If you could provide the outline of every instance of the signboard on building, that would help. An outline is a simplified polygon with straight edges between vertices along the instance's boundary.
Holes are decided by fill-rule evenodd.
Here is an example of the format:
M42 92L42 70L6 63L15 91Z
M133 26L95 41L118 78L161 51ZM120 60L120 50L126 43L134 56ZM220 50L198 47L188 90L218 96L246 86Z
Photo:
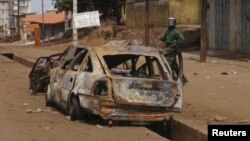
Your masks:
M75 24L76 28L83 28L96 26L100 26L99 12L97 11L90 11L92 12L87 12L74 14L74 16Z
M27 32L34 32L35 30L35 28L39 28L39 24L25 24L24 27L24 31Z

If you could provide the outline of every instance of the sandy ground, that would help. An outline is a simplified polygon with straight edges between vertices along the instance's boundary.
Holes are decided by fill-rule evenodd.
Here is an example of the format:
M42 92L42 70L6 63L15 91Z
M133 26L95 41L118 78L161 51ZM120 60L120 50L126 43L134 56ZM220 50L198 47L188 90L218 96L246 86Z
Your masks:
M80 122L71 122L66 119L62 113L46 112L31 114L25 113L25 110L30 109L45 108L43 96L38 96L32 97L27 95L28 81L27 76L30 69L15 63L11 63L5 59L1 57L1 63L0 86L2 93L0 101L1 109L0 122L0 139L9 140L15 140L15 139L40 141L41 140L79 140L83 138L90 140L137 140L141 139L146 140L165 140L147 129L142 127L116 127L110 128L104 127L104 129L96 127L96 124L93 125ZM184 54L184 61L185 73L189 81L184 87L183 107L181 113L177 113L174 118L180 119L184 121L191 121L192 126L197 126L206 132L206 125L214 123L229 123L238 124L242 122L245 124L250 123L250 102L249 104L250 96L250 64L248 59L238 56L223 56L216 54L210 52L207 63L200 63L198 52L189 52ZM15 52L27 59L33 61L40 56L46 56L63 50L71 43L67 44L56 45L45 48L22 48L0 47L0 52ZM99 41L94 40L89 42L81 42L85 45L98 45ZM21 105L26 102L30 103L27 107ZM11 136L14 132L17 136Z
M156 140L158 141L167 139L161 137L155 133L143 127L125 126L115 126L111 128L104 126L98 126L99 122L78 121L72 122L67 119L64 114L60 113L53 109L49 107L44 107L44 95L32 96L28 96L28 75L30 68L25 67L15 62L4 57L0 56L0 88L1 92L0 97L0 141L68 141L73 140L78 141L82 140L95 141L101 140L112 141L117 141L138 140L151 141ZM36 113L26 113L27 110L39 111ZM39 112L41 108L42 112Z
M203 63L197 62L199 56L192 53L184 53L185 59L185 71L186 75L189 79L189 83L184 87L184 104L182 113L178 116L190 117L204 121L208 123L212 123L216 122L215 116L225 117L225 123L237 123L245 121L249 123L250 117L250 111L249 109L250 105L249 101L250 97L250 71L249 73L250 65L248 59L240 57L230 57L220 56L210 53L212 57L208 57L207 63Z

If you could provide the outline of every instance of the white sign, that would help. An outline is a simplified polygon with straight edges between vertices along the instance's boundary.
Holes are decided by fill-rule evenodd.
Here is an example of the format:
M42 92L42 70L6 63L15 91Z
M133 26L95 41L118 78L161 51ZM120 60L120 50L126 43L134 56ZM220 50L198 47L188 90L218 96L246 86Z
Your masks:
M74 16L75 24L76 28L83 28L87 27L100 26L99 12L97 11L93 11L91 12L87 12L74 14Z

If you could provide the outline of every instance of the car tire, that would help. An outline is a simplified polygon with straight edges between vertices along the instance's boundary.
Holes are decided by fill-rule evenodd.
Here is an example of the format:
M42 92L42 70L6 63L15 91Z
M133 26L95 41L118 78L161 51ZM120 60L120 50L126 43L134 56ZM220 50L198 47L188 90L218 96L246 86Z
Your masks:
M75 98L72 98L70 103L69 116L71 121L79 120L80 119L80 115L81 111L79 110L81 110L79 101Z
M50 97L51 93L50 95L50 85L48 85L45 96L45 106L51 106L52 104Z

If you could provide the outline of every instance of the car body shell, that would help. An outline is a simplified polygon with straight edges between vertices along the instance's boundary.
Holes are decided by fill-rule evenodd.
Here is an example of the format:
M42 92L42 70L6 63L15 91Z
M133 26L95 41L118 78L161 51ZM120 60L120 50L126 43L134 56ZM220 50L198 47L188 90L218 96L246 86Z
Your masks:
M100 116L105 120L132 121L162 121L170 118L170 111L175 108L175 104L181 99L180 92L178 89L179 82L173 80L171 76L171 71L166 61L160 51L154 48L139 46L117 47L112 46L108 47L88 47L78 46L71 49L66 53L62 62L59 66L52 69L50 71L49 93L47 95L48 99L68 111L71 104L71 98L78 98L81 107L86 111Z

